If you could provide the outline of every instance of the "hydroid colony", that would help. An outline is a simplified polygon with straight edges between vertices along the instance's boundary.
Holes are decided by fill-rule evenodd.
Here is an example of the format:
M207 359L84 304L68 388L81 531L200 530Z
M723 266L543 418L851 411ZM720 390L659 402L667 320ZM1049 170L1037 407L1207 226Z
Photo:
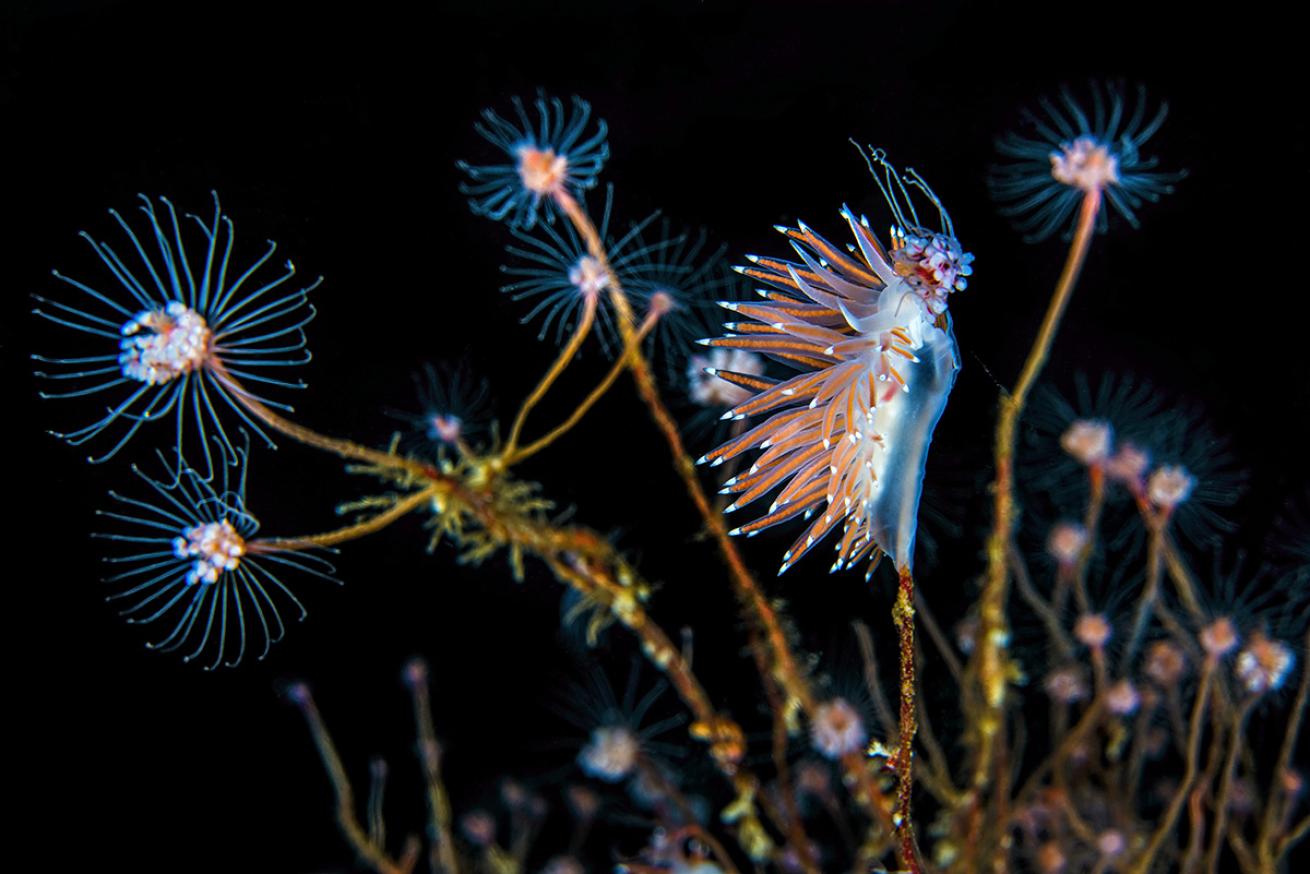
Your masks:
M1190 505L1214 483L1209 472L1163 450L1171 424L1148 418L1124 425L1108 410L1062 415L1050 443L1072 461L1059 484L1068 517L1032 533L1017 501L1018 427L1108 205L1136 226L1140 209L1182 179L1141 154L1166 117L1140 94L1129 104L1115 88L1094 87L1089 111L1067 92L1030 119L1033 132L1002 139L993 189L1026 234L1044 239L1073 222L1068 258L1022 373L1001 398L995 436L992 523L980 596L951 636L933 617L938 597L959 598L960 585L914 587L915 533L928 449L962 361L948 304L966 286L973 264L941 199L914 170L898 171L878 149L863 150L887 212L871 220L841 208L851 239L838 245L803 223L779 228L792 252L746 257L750 298L734 294L700 237L656 235L652 219L617 225L609 189L599 223L586 206L608 156L605 127L581 98L513 100L509 116L487 109L477 127L492 155L461 166L473 212L509 226L508 292L561 348L504 429L477 419L484 390L476 375L430 372L415 425L425 438L375 447L320 433L294 420L277 392L302 386L286 375L305 359L311 285L295 288L293 266L261 279L276 247L251 258L217 203L208 221L145 197L136 224L112 211L121 242L89 241L104 270L100 278L56 276L72 293L38 298L37 313L87 346L39 360L53 396L105 411L62 437L111 459L130 442L167 433L165 463L139 496L115 493L104 533L124 569L108 577L129 621L163 624L153 644L214 667L268 654L306 580L332 573L319 555L413 513L426 514L432 550L449 540L465 562L505 555L514 577L540 565L565 587L591 641L614 623L630 631L685 710L687 735L713 769L695 777L654 752L641 705L595 712L567 799L576 826L568 840L534 850L546 803L516 783L502 790L503 813L451 809L422 664L407 667L427 803L428 835L395 845L386 838L379 775L361 823L346 770L306 685L291 686L338 797L338 824L359 862L378 872L547 869L560 872L619 862L634 870L739 871L747 864L795 871L856 870L1277 870L1307 830L1300 775L1291 765L1308 692L1304 660L1305 569L1286 575L1253 610L1226 609L1193 570L1175 534ZM596 530L551 516L552 503L514 470L577 429L624 375L630 375L717 550L741 612L772 729L761 742L703 685L685 641L676 642L649 613L654 589L634 563ZM884 554L898 582L894 615L857 628L864 690L836 692L797 648L788 620L748 567L733 536L790 524L796 540L779 555L784 572L830 540L837 570L871 574ZM263 537L247 504L243 431L330 451L382 488L340 510L352 520L332 532ZM729 430L694 464L651 361L648 341L698 313L712 290L728 314L726 333L689 348L660 349L690 404L716 407ZM599 853L585 846L601 798L624 789L651 825L637 843ZM588 344L608 345L614 361L562 419L543 425L538 408ZM919 669L929 664L958 689L958 733L941 737L923 700ZM1283 723L1275 752L1259 756L1245 740L1254 719ZM896 638L897 680L889 684L877 664L876 636ZM1034 754L1018 734L1028 720L1045 713L1050 743ZM1018 646L1025 620L1043 640L1038 658ZM1042 543L1046 575L1036 574L1030 542ZM746 507L769 498L770 508L747 519ZM664 742L679 719L655 723ZM1106 531L1112 518L1138 535Z

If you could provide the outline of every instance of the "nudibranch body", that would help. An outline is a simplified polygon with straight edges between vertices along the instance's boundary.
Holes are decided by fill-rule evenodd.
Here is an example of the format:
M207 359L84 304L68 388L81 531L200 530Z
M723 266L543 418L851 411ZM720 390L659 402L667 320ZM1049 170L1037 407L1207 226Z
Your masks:
M871 152L874 177L894 214L889 247L884 247L870 230L868 220L842 208L856 243L843 252L800 221L796 228L778 227L790 240L800 262L754 256L739 272L768 285L759 303L726 302L721 305L749 321L727 323L728 336L700 341L704 345L756 351L802 371L786 380L722 371L713 374L755 393L727 412L725 418L768 417L700 459L716 465L750 450L762 451L749 470L726 481L723 492L737 496L727 510L737 510L782 486L768 513L732 532L750 535L803 514L812 521L784 556L780 574L839 525L842 530L833 571L886 552L898 568L912 568L916 520L928 447L959 369L959 355L947 307L949 295L965 288L974 256L964 252L938 199L912 170L902 178L877 150ZM939 231L924 228L910 199L909 188L920 190L938 211Z

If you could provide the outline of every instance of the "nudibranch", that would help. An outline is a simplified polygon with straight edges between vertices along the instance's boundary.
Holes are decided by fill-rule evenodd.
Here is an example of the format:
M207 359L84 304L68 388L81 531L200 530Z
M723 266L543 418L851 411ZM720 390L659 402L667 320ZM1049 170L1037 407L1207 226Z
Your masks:
M882 246L865 219L842 207L855 241L843 251L799 221L796 228L777 227L791 242L800 262L753 255L739 272L769 287L759 289L760 303L725 302L721 305L745 320L725 324L727 336L699 341L703 345L756 352L801 371L787 379L716 370L712 373L753 393L723 415L725 419L765 418L700 459L714 466L754 449L761 453L747 471L727 480L721 493L735 495L726 512L739 509L782 487L766 514L733 530L748 536L803 514L810 523L784 555L781 574L839 525L842 531L833 572L870 558L870 572L881 554L887 554L898 569L911 570L918 509L928 448L961 364L947 306L950 295L965 288L974 256L963 251L942 202L914 171L900 175L879 150L869 150L870 168L893 216L889 247ZM911 188L927 199L936 210L938 230L925 228L912 203Z

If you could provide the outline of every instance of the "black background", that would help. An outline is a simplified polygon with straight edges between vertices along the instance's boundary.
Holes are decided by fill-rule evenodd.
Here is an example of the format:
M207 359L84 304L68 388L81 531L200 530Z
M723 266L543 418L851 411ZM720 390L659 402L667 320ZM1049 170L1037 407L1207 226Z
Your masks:
M4 239L3 327L7 456L4 568L9 785L9 852L45 858L44 869L110 868L146 872L349 870L349 854L334 829L329 791L298 715L274 693L278 682L299 677L311 683L361 791L370 754L392 762L392 834L419 828L422 814L400 667L414 653L430 658L452 790L461 807L487 802L500 774L540 780L563 774L579 735L546 706L574 667L558 646L559 587L538 566L517 586L500 559L475 570L456 566L448 547L429 557L416 519L346 549L338 561L344 589L306 587L311 614L265 662L210 674L142 650L140 630L122 624L101 598L93 509L130 480L126 462L147 458L160 435L143 435L116 460L98 468L42 432L81 419L71 404L38 403L27 357L61 339L27 314L31 294L51 291L50 268L90 265L76 230L112 236L104 208L126 208L139 190L203 211L214 187L247 241L273 237L307 274L323 273L299 418L321 430L381 444L396 425L382 411L411 404L410 373L424 362L465 358L489 379L503 419L552 356L498 289L505 229L468 213L454 160L489 155L470 127L480 109L535 90L583 95L612 126L607 170L624 221L661 207L678 222L706 226L733 254L779 249L770 225L798 217L835 234L842 201L877 214L877 196L846 137L875 142L925 174L949 206L964 245L977 255L975 282L952 304L965 367L939 431L933 459L966 483L985 476L997 382L1013 381L1064 255L1058 239L1029 247L996 215L983 184L994 138L1039 96L1098 77L1146 83L1172 114L1147 151L1192 174L1133 231L1120 222L1097 242L1049 368L1064 387L1076 371L1144 373L1178 399L1201 403L1249 471L1241 543L1257 551L1282 501L1306 483L1307 398L1303 332L1306 166L1304 96L1288 78L1300 50L1277 23L1231 11L1226 18L1093 4L826 3L380 4L329 12L321 4L62 2L7 6L0 85ZM731 669L743 640L715 554L693 539L697 523L643 410L623 385L575 436L523 470L582 522L612 532L662 590L656 611L667 627L694 626L698 665L734 712L756 722L754 686ZM289 444L253 454L249 503L271 534L331 528L334 502L362 493L334 459ZM748 555L770 587L792 599L806 645L827 652L855 615L888 635L887 593L852 574L829 578L821 555L774 583L770 572L793 533L752 542ZM974 489L955 505L965 532L922 583L948 616L974 591L981 494ZM593 350L537 421L561 415L601 370ZM608 642L621 677L631 649L621 635Z

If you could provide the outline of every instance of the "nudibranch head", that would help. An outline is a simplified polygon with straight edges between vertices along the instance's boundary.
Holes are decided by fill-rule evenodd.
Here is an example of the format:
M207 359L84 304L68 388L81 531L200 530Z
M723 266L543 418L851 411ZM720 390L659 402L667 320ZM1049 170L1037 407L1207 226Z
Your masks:
M913 170L899 174L878 149L864 155L894 219L889 245L879 242L866 219L842 208L855 242L840 249L802 223L777 229L789 239L799 262L753 255L739 272L764 284L760 303L728 302L722 305L745 320L728 324L728 336L699 341L704 345L762 355L800 371L786 380L716 370L717 376L752 392L724 415L728 418L767 417L700 461L716 465L754 448L762 453L747 471L726 481L723 492L735 496L730 512L781 488L767 513L732 532L750 535L803 514L811 522L783 558L783 572L835 528L841 528L834 571L886 552L900 568L911 566L918 505L928 444L958 370L958 354L947 309L950 295L966 288L973 258L958 242L949 215L927 184ZM912 191L937 210L936 227L930 229L917 212Z
M967 286L967 277L972 274L973 254L964 252L958 240L945 233L913 234L897 229L902 245L892 251L894 271L919 293L931 313L938 316L946 311L948 298L951 293L964 290Z

